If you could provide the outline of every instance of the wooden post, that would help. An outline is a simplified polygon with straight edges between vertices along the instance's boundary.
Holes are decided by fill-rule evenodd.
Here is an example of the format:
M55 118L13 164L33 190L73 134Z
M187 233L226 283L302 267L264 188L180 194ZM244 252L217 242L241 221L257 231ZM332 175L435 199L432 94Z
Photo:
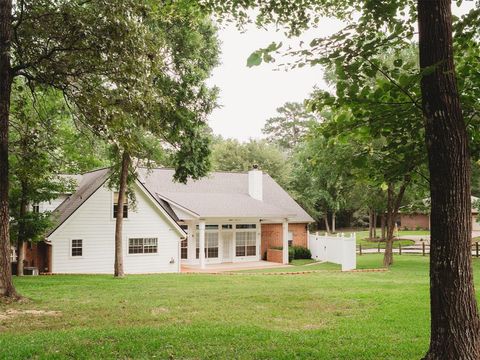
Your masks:
M425 242L422 242L422 256L425 256Z
M380 241L378 244L378 253L380 253Z
M476 256L478 259L479 255L479 243L478 242L474 243L476 244Z
M402 252L401 243L399 243L399 255L402 255Z
M362 255L362 246L363 245L359 244L359 255Z

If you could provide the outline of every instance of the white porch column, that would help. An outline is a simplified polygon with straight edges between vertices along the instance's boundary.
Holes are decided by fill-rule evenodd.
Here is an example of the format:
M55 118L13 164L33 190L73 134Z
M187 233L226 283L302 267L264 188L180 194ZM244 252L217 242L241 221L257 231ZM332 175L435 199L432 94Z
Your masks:
M199 223L199 258L201 270L205 268L205 222L206 221L202 220Z
M289 263L288 248L288 221L286 218L285 220L282 224L282 228L283 252L283 264L287 264Z

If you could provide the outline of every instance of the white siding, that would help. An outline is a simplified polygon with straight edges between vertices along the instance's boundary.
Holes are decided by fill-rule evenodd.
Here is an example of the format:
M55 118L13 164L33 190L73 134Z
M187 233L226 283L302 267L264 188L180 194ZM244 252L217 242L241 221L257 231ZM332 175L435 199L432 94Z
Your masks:
M39 212L42 213L48 211L54 211L64 200L68 198L69 195L65 194L60 194L57 198L53 199L52 200L39 203Z
M106 187L102 187L87 200L49 239L52 243L52 273L100 273L113 274L114 258L114 242L115 220L112 216L112 206L113 196L111 191ZM129 207L128 219L124 219L123 235L124 269L126 273L145 273L178 272L179 268L179 244L180 236L171 224L145 194L135 184L136 202L136 208ZM158 254L128 254L128 238L136 238L147 237L158 237ZM83 257L70 257L70 245L71 239L83 239ZM169 263L173 257L174 263Z

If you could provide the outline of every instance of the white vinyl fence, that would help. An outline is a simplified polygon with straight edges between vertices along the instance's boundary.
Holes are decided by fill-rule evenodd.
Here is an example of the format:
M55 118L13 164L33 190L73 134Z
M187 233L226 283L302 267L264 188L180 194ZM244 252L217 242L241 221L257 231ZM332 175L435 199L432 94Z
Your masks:
M309 234L309 248L312 254L312 259L319 261L325 261L342 265L342 271L348 271L356 268L356 234L354 233L350 236L345 236L343 233L336 236L326 234L322 237L318 233L314 234Z

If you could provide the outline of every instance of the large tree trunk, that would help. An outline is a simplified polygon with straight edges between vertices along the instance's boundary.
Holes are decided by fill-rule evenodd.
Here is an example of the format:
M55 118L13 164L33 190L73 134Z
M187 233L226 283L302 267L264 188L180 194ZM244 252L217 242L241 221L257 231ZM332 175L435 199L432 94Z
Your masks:
M10 62L10 52L12 0L0 0L0 297L9 297L14 298L18 297L12 281L10 254L9 219L8 190L9 192L8 134L10 98L11 94L12 78Z
M115 239L115 253L114 276L117 277L124 277L123 258L122 234L123 222L123 206L126 195L127 184L129 168L130 164L130 157L128 153L124 150L122 157L122 161L120 175L118 195L118 203L116 216Z
M424 359L480 359L480 326L473 282L471 258L471 199L470 187L471 173L467 134L459 99L454 68L452 42L452 20L450 0L418 0L418 13L420 56L420 65L422 69L433 69L423 75L421 82L423 109L425 120L425 135L428 152L430 175L431 210L430 284L431 324L430 348Z
M22 192L20 201L19 218L20 220L18 228L17 243L17 255L18 253L17 262L17 276L23 276L24 274L25 245L26 237L26 229L25 218L27 214L28 208L28 204L26 192L27 192L27 184L22 180L21 189Z
M326 232L329 233L330 233L330 229L328 219L328 215L326 212L323 217L326 229Z

